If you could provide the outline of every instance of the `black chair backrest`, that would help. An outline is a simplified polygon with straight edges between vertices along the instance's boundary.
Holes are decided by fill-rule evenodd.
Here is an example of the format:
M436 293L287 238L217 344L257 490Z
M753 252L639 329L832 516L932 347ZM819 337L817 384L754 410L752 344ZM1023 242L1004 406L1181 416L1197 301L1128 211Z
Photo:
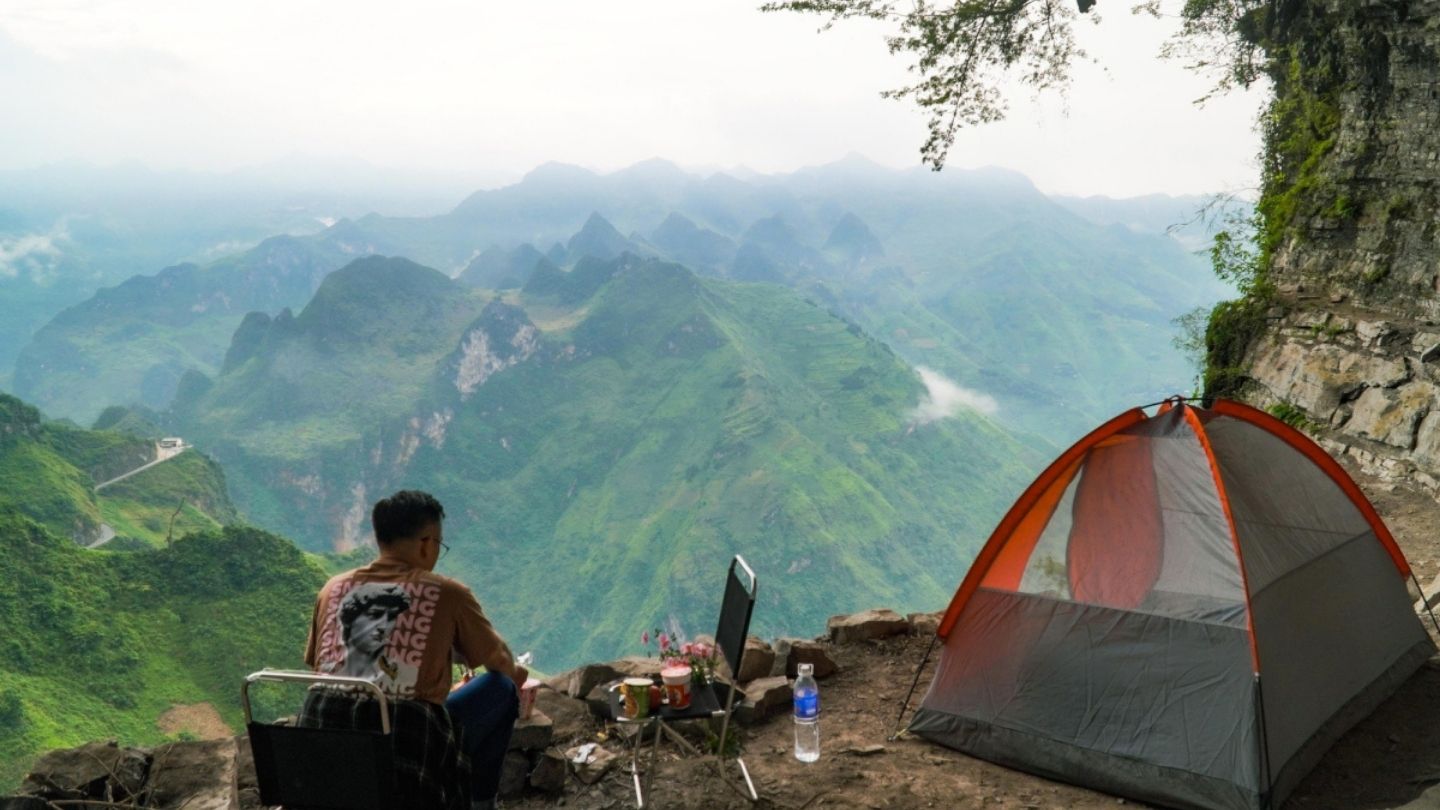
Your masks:
M749 570L741 558L737 557L731 563L727 576L719 621L715 636L717 646L730 668L731 673L739 673L755 599L755 581L751 573L751 585L748 589L740 579L736 565L743 566L748 574Z
M398 807L390 703L378 686L363 679L307 672L266 669L249 675L241 686L241 701L262 804L268 806L282 805L287 810L389 810ZM322 728L263 724L253 720L249 692L251 685L261 682L286 682L340 686L372 693L374 697L373 728Z
M280 726L251 722L247 729L254 756L260 799L265 806L283 805L288 810L393 810L396 806L392 741L390 735L375 731L341 730Z

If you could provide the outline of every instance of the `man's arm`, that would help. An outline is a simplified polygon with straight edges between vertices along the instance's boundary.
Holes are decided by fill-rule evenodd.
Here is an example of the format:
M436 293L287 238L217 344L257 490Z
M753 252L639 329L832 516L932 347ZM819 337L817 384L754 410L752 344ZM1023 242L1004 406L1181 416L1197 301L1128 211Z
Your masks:
M464 587L459 589L459 603L456 616L456 645L470 668L484 666L487 670L501 673L513 680L517 686L523 685L529 674L525 667L516 663L512 652L504 640L493 627L472 593Z

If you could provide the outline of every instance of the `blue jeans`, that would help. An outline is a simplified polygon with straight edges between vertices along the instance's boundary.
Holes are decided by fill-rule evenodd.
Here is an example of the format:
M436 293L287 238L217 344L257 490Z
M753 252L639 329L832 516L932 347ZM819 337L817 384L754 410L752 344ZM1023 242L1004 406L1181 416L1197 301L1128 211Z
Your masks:
M488 672L474 678L451 693L444 703L454 722L461 730L461 745L471 760L473 779L471 796L473 801L484 801L496 797L504 759L518 714L519 703L517 687L511 679L500 673Z

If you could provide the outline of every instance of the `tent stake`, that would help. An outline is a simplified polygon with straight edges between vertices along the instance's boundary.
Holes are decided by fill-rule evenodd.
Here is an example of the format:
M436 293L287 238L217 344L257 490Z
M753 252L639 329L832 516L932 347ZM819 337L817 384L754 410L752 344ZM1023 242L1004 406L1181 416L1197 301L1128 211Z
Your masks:
M896 740L901 732L901 724L911 698L918 685L918 681L939 638L938 632L932 639L920 664L917 668L912 684L902 704L894 732L887 740L891 741Z
M1412 568L1411 573L1411 577L1421 597L1421 602L1425 607L1432 620L1432 624L1436 627L1437 633L1440 633L1440 620L1437 620L1436 615L1430 605L1428 598L1420 584Z

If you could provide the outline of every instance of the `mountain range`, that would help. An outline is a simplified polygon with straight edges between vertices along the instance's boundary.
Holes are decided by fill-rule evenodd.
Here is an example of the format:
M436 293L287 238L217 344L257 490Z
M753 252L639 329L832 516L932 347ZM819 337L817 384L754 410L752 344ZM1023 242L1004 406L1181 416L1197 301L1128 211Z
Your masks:
M429 489L448 505L447 536L455 550L443 567L476 588L496 622L549 668L623 652L645 627L671 620L698 633L713 616L714 576L737 551L770 577L755 623L765 633L812 626L837 609L884 602L918 608L939 601L1040 456L979 413L954 407L938 419L919 410L931 395L915 371L855 324L775 285L706 279L679 265L627 253L609 261L585 258L551 286L494 296L404 259L370 257L330 274L299 315L252 316L237 332L223 372L212 379L195 376L167 416L169 424L223 463L237 507L247 518L315 550L346 550L369 542L367 515L373 500L403 486Z
M86 422L111 403L165 407L188 368L213 376L219 370L232 332L246 311L299 310L324 274L367 252L404 256L481 289L522 289L540 267L539 284L588 257L607 261L625 252L675 261L703 275L785 285L856 322L913 364L929 366L997 401L996 419L1059 445L1122 407L1190 389L1195 372L1171 344L1174 317L1226 294L1199 260L1163 234L1138 232L1184 203L1146 202L1135 211L1096 200L1052 202L1019 175L1003 171L894 172L856 158L780 176L693 175L661 160L604 175L562 164L545 164L511 186L473 194L443 216L362 218L338 222L322 234L272 243L207 266L183 266L131 281L63 313L35 334L15 366L15 391L51 412ZM296 262L305 263L305 284L293 275ZM276 252L298 254L271 266ZM266 280L290 266L292 277ZM1094 222L1067 208L1087 208ZM102 305L107 295L124 307Z

